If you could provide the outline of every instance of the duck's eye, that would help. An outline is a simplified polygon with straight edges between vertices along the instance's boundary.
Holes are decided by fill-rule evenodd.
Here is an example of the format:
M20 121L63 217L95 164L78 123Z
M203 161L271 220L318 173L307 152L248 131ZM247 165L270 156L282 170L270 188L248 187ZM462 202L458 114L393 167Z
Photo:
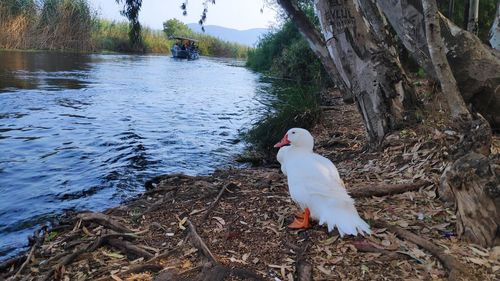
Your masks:
M292 132L292 134L295 134L295 132Z

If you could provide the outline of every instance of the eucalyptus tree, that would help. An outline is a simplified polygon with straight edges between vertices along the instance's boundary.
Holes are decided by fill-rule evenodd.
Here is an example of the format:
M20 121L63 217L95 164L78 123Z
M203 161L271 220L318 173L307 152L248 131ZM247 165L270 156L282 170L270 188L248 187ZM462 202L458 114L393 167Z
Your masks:
M500 50L500 0L497 0L497 4L495 18L490 30L489 37L489 42L493 49Z

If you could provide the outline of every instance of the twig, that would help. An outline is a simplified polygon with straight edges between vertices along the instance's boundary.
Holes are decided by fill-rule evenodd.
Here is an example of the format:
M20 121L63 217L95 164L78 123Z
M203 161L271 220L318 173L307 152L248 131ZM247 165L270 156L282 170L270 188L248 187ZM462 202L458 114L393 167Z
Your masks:
M45 226L43 229L36 230L34 236L35 242L31 248L29 253L26 258L26 259L20 267L16 273L13 278L14 280L18 279L20 275L24 269L29 263L35 251L40 245L40 244L44 241L46 232L44 231L44 233L40 238L39 234L41 230L46 230Z
M366 186L349 188L348 191L352 198L359 198L377 196L382 196L398 194L410 191L414 191L419 189L429 183L425 181L420 181L420 182L408 184L378 185Z
M418 236L411 232L396 226L383 222L377 222L377 227L385 228L390 231L394 233L401 238L409 241L421 247L429 252L441 261L443 265L449 272L448 280L474 280L464 271L465 266L454 257L450 255L445 253L441 248L433 243L423 238Z
M38 246L38 243L35 243L31 248L29 254L28 254L26 259L20 267L14 276L14 280L16 280L20 275L26 266L30 261L30 260L33 255L35 250Z
M236 187L236 184L235 184L231 182L223 186L219 192L214 202L206 209L206 213L205 214L202 218L202 221L206 221L206 220L215 207L218 203L222 196L225 190L230 188L231 187Z

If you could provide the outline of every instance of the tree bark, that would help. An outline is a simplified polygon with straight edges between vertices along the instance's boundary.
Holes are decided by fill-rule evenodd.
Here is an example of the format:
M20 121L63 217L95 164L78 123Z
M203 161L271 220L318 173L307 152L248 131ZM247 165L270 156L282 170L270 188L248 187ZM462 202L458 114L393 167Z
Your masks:
M457 234L463 239L480 245L484 247L491 247L495 245L499 245L500 239L500 171L498 158L495 164L485 156L477 153L471 152L455 161L445 172L442 177L440 190L445 190L452 195L456 207L457 221Z
M491 47L497 50L500 50L500 0L497 0L497 4L496 13L494 21L490 30L490 38L489 40Z
M304 37L308 43L311 49L320 60L328 74L342 93L344 101L349 102L353 101L352 91L349 89L341 78L339 73L327 49L323 38L319 31L314 26L303 12L298 7L295 2L288 0L278 0L278 2L298 28L299 31Z
M500 55L481 42L479 38L455 25L444 16L440 15L441 34L443 38L447 52L447 58L464 101L472 104L473 108L485 117L494 129L500 128L500 87ZM374 0L378 5L397 34L399 38L409 52L431 77L437 78L427 46L421 1Z
M438 17L438 9L435 0L423 0L422 3L425 22L426 38L431 60L434 66L434 70L441 85L441 88L447 102L453 118L469 120L471 117L461 96L453 74L447 60L444 44L441 35Z
M478 32L478 16L479 4L479 0L470 0L469 3L469 10L468 19L467 30L477 36Z
M365 5L365 1L339 1L315 0L315 6L321 25L328 50L340 74L341 78L354 95L365 125L370 142L376 145L380 144L386 134L392 130L399 127L408 121L412 121L417 105L413 87L408 80L390 41L380 40L385 36L382 32L381 20L366 20L377 14L372 11L373 5Z

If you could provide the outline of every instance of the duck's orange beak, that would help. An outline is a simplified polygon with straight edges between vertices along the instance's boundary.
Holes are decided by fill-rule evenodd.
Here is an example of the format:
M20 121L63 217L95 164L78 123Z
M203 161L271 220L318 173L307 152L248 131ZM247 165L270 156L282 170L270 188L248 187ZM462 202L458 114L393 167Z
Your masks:
M279 148L286 145L290 144L290 141L288 139L288 134L284 134L286 135L281 139L282 140L274 145L275 148Z

